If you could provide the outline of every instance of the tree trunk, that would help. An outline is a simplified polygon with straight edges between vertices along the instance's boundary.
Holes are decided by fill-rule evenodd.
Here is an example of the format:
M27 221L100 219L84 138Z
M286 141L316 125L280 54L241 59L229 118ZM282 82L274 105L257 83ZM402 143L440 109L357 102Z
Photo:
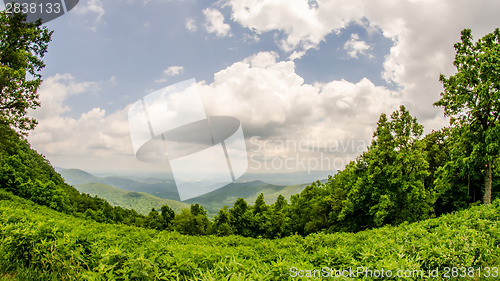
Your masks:
M485 190L483 200L484 204L491 204L491 198L492 178L492 167L491 162L489 159L486 163L485 183Z

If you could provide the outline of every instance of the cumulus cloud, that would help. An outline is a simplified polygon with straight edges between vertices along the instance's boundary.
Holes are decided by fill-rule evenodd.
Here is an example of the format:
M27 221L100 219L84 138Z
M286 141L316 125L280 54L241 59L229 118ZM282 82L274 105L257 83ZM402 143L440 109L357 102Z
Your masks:
M351 34L351 36L349 40L344 44L344 48L347 52L350 57L353 58L358 58L358 55L364 55L369 57L373 57L374 56L368 53L368 52L371 48L365 41L359 40L359 35L357 34Z
M332 162L325 166L317 167L330 170L339 169L365 149L370 140L378 116L383 112L389 113L400 104L401 98L397 93L375 85L366 78L354 83L343 80L326 83L307 84L295 70L295 63L291 61L282 61L275 52L262 52L231 65L215 74L213 82L208 84L202 81L197 84L208 115L233 116L240 120L246 136L251 159L262 162L268 159L318 159L318 154ZM128 170L148 165L135 160L130 140L127 113L130 105L111 114L101 108L94 108L75 118L63 116L69 109L63 102L70 96L92 91L98 85L90 82L77 82L75 78L67 74L59 74L46 79L40 90L41 108L32 113L40 121L39 125L30 137L30 141L40 152L49 155L54 164L69 167L76 161L81 168L94 169L98 166L119 167ZM311 167L298 165L287 170L303 170ZM263 167L250 166L250 170L262 171ZM287 146L278 146L279 142L292 144ZM333 166L333 160L342 160Z
M173 76L181 74L183 72L184 68L183 66L171 66L162 72L168 76Z
M278 30L286 33L287 37L279 42L281 48L287 51L291 51L299 47L308 49L314 45L319 44L326 34L325 28L318 18L316 8L308 6L307 1L297 0L266 0L262 1L254 0L231 0L227 2L232 9L232 19L235 21L259 34L268 31Z
M446 124L441 111L432 106L442 90L438 77L440 73L453 74L453 44L459 40L459 33L464 28L471 28L476 39L494 30L498 24L495 13L500 9L500 2L484 0L476 1L403 1L381 0L368 1L354 0L317 0L317 5L308 5L306 0L230 0L226 3L231 9L231 19L258 36L264 32L277 31L282 37L276 37L281 48L290 54L289 59L281 59L274 52L263 52L239 61L216 73L212 83L199 82L199 86L209 114L234 116L241 120L250 151L260 159L264 156L286 159L304 147L293 146L302 142L306 151L299 151L301 158L319 159L316 143L325 148L337 148L324 152L336 159L352 159L369 143L380 113L390 113L404 103L427 129L438 128ZM78 83L71 76L62 75L46 79L40 92L43 106L36 113L41 123L29 138L44 153L50 152L61 157L84 157L89 162L107 158L124 159L120 164L134 166L135 157L128 158L132 152L127 127L126 108L111 114L100 108L95 108L76 118L63 117L68 109L63 102L68 96L85 92L95 86L91 83ZM373 84L370 80L350 81L342 80L308 84L295 70L294 59L304 57L309 49L318 47L328 34L339 32L353 22L372 30L381 30L384 36L394 41L389 53L384 59L382 76L387 82L395 84L394 90ZM204 11L207 31L221 37L230 35L231 30L220 11L209 8ZM353 35L344 47L353 56L370 55L370 46ZM275 145L290 141L292 148Z
M283 159L298 157L302 159L317 158L318 151L305 151L319 142L331 161L338 159L345 159L335 166L340 170L347 162L359 154L369 143L378 118L381 113L391 113L401 102L401 96L383 87L376 86L366 78L354 83L343 80L326 83L307 84L295 71L294 61L279 61L277 54L270 52L262 52L238 62L215 74L214 80L212 84L200 83L200 89L209 115L225 115L237 117L241 121L248 140L249 150L254 155L265 157L279 157ZM279 147L271 149L265 143L293 143L293 147ZM348 147L351 142L356 142L355 147ZM296 144L301 144L308 147L300 147ZM325 151L335 146L336 149Z
M452 63L454 54L453 45L460 37L460 31L465 28L471 28L477 38L494 30L499 25L493 11L500 10L500 2L492 0L481 0L476 2L447 0L443 1L403 1L381 0L368 1L356 0L316 0L317 5L308 5L307 1L297 0L230 0L226 3L232 10L231 19L258 34L271 31L279 32L284 35L278 43L282 50L290 53L289 59L297 59L306 55L309 49L318 47L328 34L341 32L352 23L356 23L370 31L374 29L381 30L384 36L392 40L394 44L384 59L382 78L399 88L403 103L409 106L425 125L427 121L430 125L440 123L432 121L438 116L442 116L442 112L431 105L437 100L442 89L438 79L440 73L451 74L454 70ZM358 56L368 52L370 46L356 38L351 38L346 47L350 55Z
M163 71L163 77L154 81L157 83L163 83L168 81L168 77L173 76L175 76L183 73L184 69L184 67L182 66L171 66L169 67Z
M229 24L224 23L224 18L223 14L219 11L215 9L208 8L203 10L203 14L204 14L206 18L205 27L208 33L214 33L217 37L221 37L230 36L230 32L231 28Z
M29 140L33 147L50 158L53 164L65 167L77 167L93 171L101 169L108 170L118 169L131 170L141 166L141 162L136 161L132 148L129 133L127 115L128 107L118 111L110 113L101 108L94 108L76 118L64 116L71 109L64 104L68 97L93 91L99 84L92 82L77 82L75 78L68 74L57 74L45 79L39 91L41 107L29 113L39 121L38 127L29 135Z

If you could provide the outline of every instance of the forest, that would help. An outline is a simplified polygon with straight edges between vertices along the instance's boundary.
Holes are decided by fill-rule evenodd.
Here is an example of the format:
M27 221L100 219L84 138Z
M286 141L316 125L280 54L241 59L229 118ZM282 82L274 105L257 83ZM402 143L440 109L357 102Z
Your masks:
M456 55L453 63L457 70L456 75L439 77L444 89L439 100L434 105L443 109L451 124L447 127L424 135L424 128L403 104L393 113L381 113L369 148L341 171L330 176L326 182L313 182L300 193L291 196L289 202L281 195L274 204L267 205L263 194L250 204L240 197L233 205L221 208L213 220L202 206L196 203L176 214L167 204L145 216L134 211L111 205L103 199L82 194L63 180L46 158L32 149L25 137L37 121L27 116L28 110L39 106L37 91L42 81L40 71L45 66L42 59L53 33L39 23L26 23L21 14L7 15L0 11L0 257L0 271L6 278L33 279L38 275L48 280L154 280L191 279L272 280L289 278L291 267L307 269L358 267L397 269L465 268L465 277L489 277L475 271L479 267L493 269L499 262L499 198L500 77L500 28L474 42L470 29L463 30L461 40L455 44Z

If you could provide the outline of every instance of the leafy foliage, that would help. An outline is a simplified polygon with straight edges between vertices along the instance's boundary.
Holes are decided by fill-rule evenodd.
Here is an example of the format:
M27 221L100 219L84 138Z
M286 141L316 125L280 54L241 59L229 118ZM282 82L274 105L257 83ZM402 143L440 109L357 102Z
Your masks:
M47 206L59 211L78 216L84 216L100 222L117 222L138 225L142 225L144 218L135 211L111 206L109 203L102 199L84 194L80 194L76 189L71 186L67 185L58 173L54 171L48 160L31 148L28 142L6 124L0 124L0 158L0 189L4 189L24 198L31 200L39 204Z
M500 242L500 201L434 219L393 227L389 226L357 233L313 234L306 237L292 236L275 240L248 238L231 235L226 237L204 236L185 236L178 233L143 229L122 225L98 223L63 214L19 198L0 189L0 274L23 275L38 273L36 280L289 280L292 267L311 270L326 267L337 269L362 266L370 269L403 270L443 268L447 266L474 267L498 266L500 259L500 250L497 246Z
M48 44L51 39L52 32L45 27L41 27L41 20L36 23L25 22L26 16L20 13L15 13L9 16L5 10L0 12L0 123L9 125L17 129L22 133L26 133L29 130L33 129L36 124L36 120L26 116L28 109L34 109L39 106L37 90L42 82L40 72L45 66L42 59L47 50Z
M450 125L457 127L453 132L456 136L453 140L454 147L452 157L452 161L463 166L467 169L480 167L484 178L484 203L488 205L491 201L493 166L500 152L498 140L500 135L500 32L498 28L492 33L488 34L474 44L471 29L462 30L461 42L455 43L456 56L453 64L457 69L457 73L447 78L442 74L439 79L443 84L444 90L439 101L434 104L443 107L445 111L445 115L450 116ZM464 149L467 153L461 153Z

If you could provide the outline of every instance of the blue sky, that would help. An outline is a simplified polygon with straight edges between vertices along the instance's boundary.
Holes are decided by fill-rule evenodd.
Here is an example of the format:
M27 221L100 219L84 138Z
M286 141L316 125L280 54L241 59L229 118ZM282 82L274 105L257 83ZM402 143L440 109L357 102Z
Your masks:
M284 60L291 54L279 48L275 41L287 36L280 31L268 31L258 36L258 41L253 38L255 34L251 30L229 20L231 13L229 8L215 5L222 14L230 28L230 34L226 36L208 33L205 27L206 17L202 11L215 6L203 1L150 1L146 3L142 1L111 1L100 3L105 13L100 19L98 12L95 19L79 16L78 10L47 24L55 33L46 58L47 67L44 71L44 76L51 76L57 73L70 73L79 80L102 82L99 92L92 93L91 99L84 94L68 98L65 103L74 109L66 114L75 118L96 106L112 110L120 109L150 91L166 85L192 78L212 82L215 73L258 52L276 52ZM327 82L336 79L344 79L355 83L365 76L377 85L391 86L381 78L383 60L392 45L392 41L384 36L380 29L371 34L361 25L354 22L339 30L339 34L328 34L318 46L296 61L296 72L303 77L306 83ZM364 55L355 58L350 56L344 46L352 34L357 34L360 41L364 41L371 46L371 57ZM183 72L173 77L165 77L162 71L172 66L183 66ZM197 29L193 31L187 30L185 22L189 19ZM163 78L169 78L163 83L154 82ZM80 5L87 4L83 0Z
M286 159L307 160L306 170L336 171L353 159L369 145L379 114L391 112L404 103L425 127L427 132L448 124L441 109L432 106L442 89L438 79L440 73L453 74L453 46L463 28L471 28L476 39L500 26L496 11L500 10L499 1L377 0L373 1L245 0L198 1L164 0L135 1L131 0L82 0L77 7L65 15L46 24L54 33L45 61L47 66L43 71L44 82L39 92L42 106L31 114L39 120L38 128L30 134L29 141L56 166L89 170L115 172L164 170L165 168L138 162L131 147L126 113L131 104L157 89L192 78L197 80L208 114L234 116L241 121L251 159L249 172L278 172L304 170L302 165L286 168L282 166L263 168L265 162L283 163Z

